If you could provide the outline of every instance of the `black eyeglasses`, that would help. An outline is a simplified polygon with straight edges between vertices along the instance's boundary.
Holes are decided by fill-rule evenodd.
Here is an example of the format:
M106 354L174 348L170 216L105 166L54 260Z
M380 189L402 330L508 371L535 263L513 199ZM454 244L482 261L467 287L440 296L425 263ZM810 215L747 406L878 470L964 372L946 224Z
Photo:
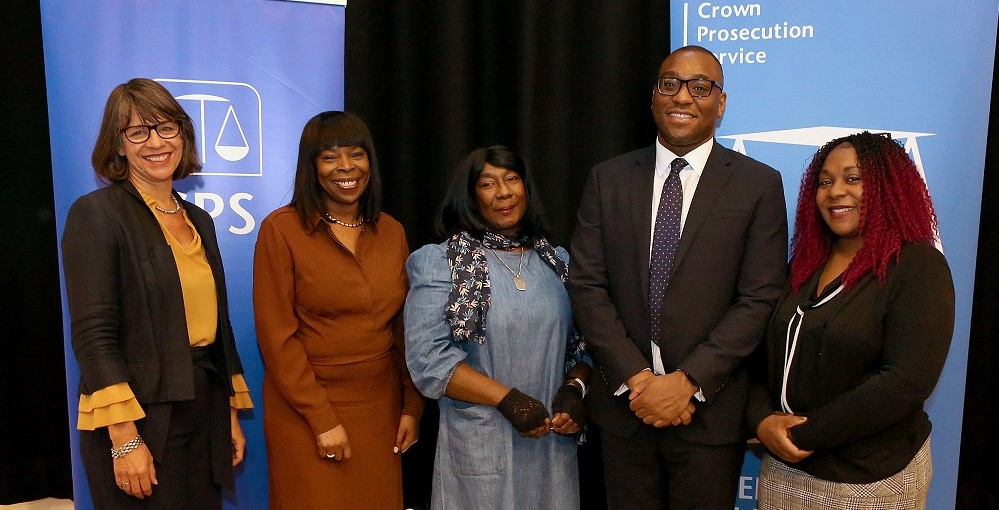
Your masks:
M151 132L155 130L160 138L165 139L171 139L176 137L180 132L180 128L178 122L172 120L168 120L151 125L137 125L125 127L121 131L129 142L138 144L148 140Z
M683 80L678 78L668 77L659 77L656 82L656 90L660 95L671 96L676 95L680 90L682 86L686 85L688 91L692 97L706 97L711 95L714 86L722 91L722 87L717 81L706 79L693 79Z

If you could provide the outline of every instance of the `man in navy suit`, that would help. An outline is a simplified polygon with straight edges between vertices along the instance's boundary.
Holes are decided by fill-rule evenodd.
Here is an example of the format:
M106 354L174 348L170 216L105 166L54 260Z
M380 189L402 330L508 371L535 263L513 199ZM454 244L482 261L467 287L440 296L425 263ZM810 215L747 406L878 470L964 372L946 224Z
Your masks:
M572 243L569 282L573 310L598 370L591 380L588 402L593 421L599 426L609 509L732 510L748 432L743 415L747 391L746 359L758 345L785 278L787 254L786 210L780 173L765 165L714 142L715 124L722 118L726 103L721 65L713 54L701 47L689 46L673 51L662 63L652 91L652 113L659 132L655 144L595 165L584 190ZM678 221L659 220L673 225L673 245L665 259L655 230L659 211L675 211ZM649 266L653 256L668 262L664 270L660 261Z

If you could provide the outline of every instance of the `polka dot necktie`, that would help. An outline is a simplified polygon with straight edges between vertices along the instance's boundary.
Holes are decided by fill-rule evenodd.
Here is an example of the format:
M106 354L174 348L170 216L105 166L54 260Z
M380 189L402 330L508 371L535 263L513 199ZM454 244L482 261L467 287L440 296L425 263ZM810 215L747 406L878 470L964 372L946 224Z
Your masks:
M664 183L657 212L653 237L650 266L649 307L650 325L653 342L658 344L662 334L662 324L665 292L668 287L673 271L673 266L680 239L680 228L683 194L679 173L688 163L682 158L676 158L671 162L669 175Z

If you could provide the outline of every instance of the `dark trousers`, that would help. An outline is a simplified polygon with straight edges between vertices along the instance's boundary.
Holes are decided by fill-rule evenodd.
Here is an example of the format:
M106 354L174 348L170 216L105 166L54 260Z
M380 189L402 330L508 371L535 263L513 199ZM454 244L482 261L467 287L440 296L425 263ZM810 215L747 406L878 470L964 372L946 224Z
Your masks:
M602 455L609 510L732 510L735 505L737 486L745 451L745 443L726 445L705 445L688 442L677 433L675 427L657 429L643 425L633 437L625 438L601 430Z
M146 407L147 418L136 423L140 433L144 435L149 419L157 419L165 411L169 421L162 457L153 461L158 485L153 485L153 495L141 500L125 493L117 486L110 453L111 445L107 429L102 427L94 431L81 431L80 442L81 455L87 474L90 491L95 510L222 510L220 486L213 481L211 428L219 426L217 414L219 396L226 397L217 375L195 365L195 400Z

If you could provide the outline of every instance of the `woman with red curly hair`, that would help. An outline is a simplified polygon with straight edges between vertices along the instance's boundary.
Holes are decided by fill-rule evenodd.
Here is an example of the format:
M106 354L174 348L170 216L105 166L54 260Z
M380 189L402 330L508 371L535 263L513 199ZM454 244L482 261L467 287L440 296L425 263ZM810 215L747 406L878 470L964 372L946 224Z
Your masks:
M950 270L942 253L935 246L936 218L926 184L902 147L887 136L865 132L836 139L820 148L802 178L793 239L790 282L771 319L766 346L767 376L762 362L746 414L767 452L762 461L758 489L759 509L903 509L924 508L932 470L929 439L931 424L922 406L935 387L947 355L954 325L954 291Z

